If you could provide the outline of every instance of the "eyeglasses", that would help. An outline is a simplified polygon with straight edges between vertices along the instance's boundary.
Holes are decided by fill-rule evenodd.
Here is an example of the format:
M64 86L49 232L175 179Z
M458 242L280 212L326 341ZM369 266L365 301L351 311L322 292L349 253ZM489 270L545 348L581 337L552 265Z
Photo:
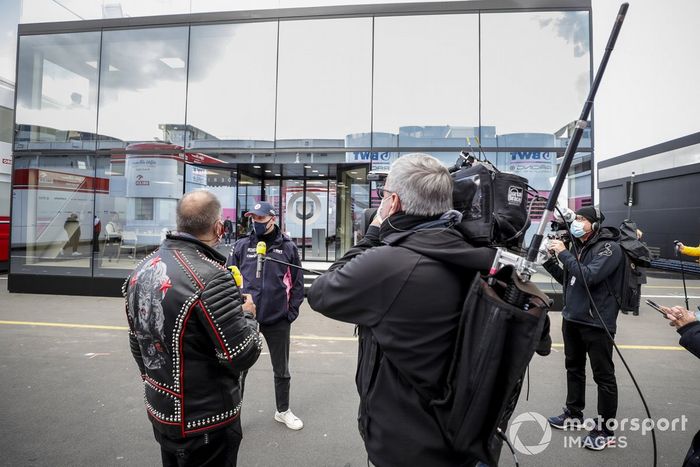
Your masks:
M391 191L386 189L382 186L383 187L379 187L376 189L377 195L380 198L384 198L385 194L387 193L392 194L396 193L395 191Z

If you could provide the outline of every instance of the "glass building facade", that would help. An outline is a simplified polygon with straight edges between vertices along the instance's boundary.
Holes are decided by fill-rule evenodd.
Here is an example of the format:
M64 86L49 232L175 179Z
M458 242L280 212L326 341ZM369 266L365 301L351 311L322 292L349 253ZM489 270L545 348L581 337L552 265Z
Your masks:
M305 261L334 261L360 238L362 210L377 203L373 184L366 179L369 170L386 170L397 157L412 152L427 152L450 166L462 149L482 154L503 170L526 176L534 188L547 195L591 80L590 3L564 0L543 6L541 0L524 9L523 2L496 1L485 11L482 2L414 3L220 13L188 13L183 15L20 25L13 160L10 289L26 290L36 277L84 278L98 293L115 284L175 226L175 205L184 192L207 188L220 198L226 216L236 224L234 238L247 233L246 211L262 199L278 206L281 228L296 241ZM562 197L572 208L591 203L592 136L589 129L581 143Z

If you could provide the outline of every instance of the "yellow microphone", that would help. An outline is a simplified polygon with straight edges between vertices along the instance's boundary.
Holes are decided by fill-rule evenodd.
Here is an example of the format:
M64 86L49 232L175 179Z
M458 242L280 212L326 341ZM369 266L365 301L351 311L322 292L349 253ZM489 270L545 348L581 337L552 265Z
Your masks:
M228 269L229 269L234 280L236 284L239 288L242 288L243 284L243 280L242 275L238 267L236 266L229 266Z
M257 243L256 248L257 260L256 275L255 277L259 279L261 276L263 266L264 258L266 254L267 247L265 241L261 241Z

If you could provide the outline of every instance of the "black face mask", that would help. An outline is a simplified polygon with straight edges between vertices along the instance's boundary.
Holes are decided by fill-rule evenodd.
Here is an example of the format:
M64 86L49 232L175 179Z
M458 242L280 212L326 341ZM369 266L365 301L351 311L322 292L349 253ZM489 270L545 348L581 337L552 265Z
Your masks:
M255 233L257 237L262 237L266 232L268 228L269 221L265 223L253 222L253 226Z

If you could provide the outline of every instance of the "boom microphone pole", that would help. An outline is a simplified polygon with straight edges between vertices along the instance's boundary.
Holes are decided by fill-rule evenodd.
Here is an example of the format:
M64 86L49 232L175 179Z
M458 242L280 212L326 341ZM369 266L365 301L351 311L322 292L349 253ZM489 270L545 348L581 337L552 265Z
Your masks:
M529 247L526 259L530 266L537 258L539 249L544 237L544 233L547 222L553 213L559 195L566 178L583 133L588 124L588 119L593 105L594 99L612 51L622 26L629 4L623 3L620 8L598 69L596 73L579 119L575 123L575 130L566 148L560 168L550 194L537 232L534 236ZM519 273L522 280L527 281L531 276L530 267L523 267Z
M325 271L318 271L305 268L302 267L291 263L285 262L281 260L273 258L269 256L265 256L263 260L266 261L270 261L284 265L288 266L293 267L302 271L317 275L321 275L325 273Z

